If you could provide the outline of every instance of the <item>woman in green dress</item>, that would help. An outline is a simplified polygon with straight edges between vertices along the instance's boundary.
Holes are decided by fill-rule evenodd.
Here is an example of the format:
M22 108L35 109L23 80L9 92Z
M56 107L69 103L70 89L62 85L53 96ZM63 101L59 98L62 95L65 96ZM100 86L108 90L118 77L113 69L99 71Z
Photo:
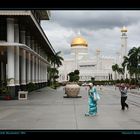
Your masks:
M88 97L88 103L89 109L88 113L85 114L85 116L95 116L97 113L97 101L94 100L94 92L97 92L95 86L94 87L92 83L89 83Z

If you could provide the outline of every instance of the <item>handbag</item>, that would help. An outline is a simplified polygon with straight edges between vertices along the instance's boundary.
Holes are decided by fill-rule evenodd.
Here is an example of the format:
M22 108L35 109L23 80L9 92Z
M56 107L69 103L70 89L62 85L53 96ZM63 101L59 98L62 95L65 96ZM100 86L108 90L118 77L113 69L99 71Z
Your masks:
M96 91L95 93L94 91L93 96L94 101L97 101Z
M100 98L99 93L95 92L93 94L94 101L96 101L100 100Z
M96 92L97 99L100 100L100 97L98 92Z

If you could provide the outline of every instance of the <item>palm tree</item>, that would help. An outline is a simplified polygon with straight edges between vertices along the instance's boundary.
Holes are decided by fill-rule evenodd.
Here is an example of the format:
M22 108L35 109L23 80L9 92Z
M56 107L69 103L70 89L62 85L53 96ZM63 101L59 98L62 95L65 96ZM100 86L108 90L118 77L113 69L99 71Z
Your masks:
M127 69L130 75L131 78L132 74L130 67L131 67L130 61L128 56L124 56L123 58L124 60L122 64L123 69L125 70L125 67Z
M126 57L125 55L124 60L122 64L123 67L127 66L128 72L129 70L130 76L136 75L135 76L135 78L138 78L138 74L139 72L137 68L138 67L138 63L140 58L138 56L140 52L140 47L136 48L137 47L133 47L133 48L129 50L128 55L128 57Z
M48 71L50 79L50 81L51 83L49 84L53 84L55 81L56 77L58 77L58 75L59 71L55 68L48 67Z
M122 67L124 67L122 68L128 67L129 63L129 58L126 56L123 57L124 60L122 64ZM129 68L127 68L127 69L128 69Z
M118 64L114 64L113 66L112 64L112 69L115 73L115 80L117 80L117 73L119 68Z
M56 66L59 67L62 65L62 61L65 60L60 56L61 52L60 50L59 52L58 52L53 56L51 56L51 65L52 63L55 69Z
M64 60L60 55L61 51L60 51L58 52L54 55L52 56L51 54L48 58L48 60L53 66L53 68L49 67L51 68L48 68L49 75L50 77L50 81L54 82L52 83L53 85L57 76L58 78L58 70L57 69L59 67L62 65L62 61ZM56 65L58 67L56 68Z
M118 73L123 75L124 73L124 68L120 68L120 66L117 71Z

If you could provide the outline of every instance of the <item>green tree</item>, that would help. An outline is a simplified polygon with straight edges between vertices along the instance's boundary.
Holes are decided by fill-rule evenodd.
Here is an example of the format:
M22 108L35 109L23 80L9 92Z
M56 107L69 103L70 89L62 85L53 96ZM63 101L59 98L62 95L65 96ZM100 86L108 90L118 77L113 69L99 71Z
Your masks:
M51 58L49 60L55 69L56 66L59 67L62 65L62 61L65 60L60 56L61 52L61 51L58 52L54 55L49 57Z
M140 56L139 58L138 56L140 52L140 47L136 48L137 47L133 47L133 48L129 50L128 55L129 56L125 56L124 59L123 63L122 64L123 67L127 66L127 69L130 74L130 77L135 76L136 79L138 79L138 75L140 72L138 68L138 64L140 60Z
M124 68L120 68L120 66L117 71L118 73L123 75L124 73Z
M58 78L58 75L59 71L55 68L48 67L48 71L50 79L49 79L52 85L53 84L54 84L56 77L57 76Z
M60 56L61 52L60 50L59 52L58 52L54 55L49 55L48 57L48 61L53 65L53 69L51 66L48 68L48 71L50 79L49 80L53 83L51 84L55 84L55 81L58 77L59 79L58 73L59 73L57 69L59 67L62 65L62 61L65 60Z
M94 83L95 81L95 77L91 77L91 82Z
M117 78L117 73L119 68L118 64L114 64L113 66L112 64L112 69L115 73L115 81Z

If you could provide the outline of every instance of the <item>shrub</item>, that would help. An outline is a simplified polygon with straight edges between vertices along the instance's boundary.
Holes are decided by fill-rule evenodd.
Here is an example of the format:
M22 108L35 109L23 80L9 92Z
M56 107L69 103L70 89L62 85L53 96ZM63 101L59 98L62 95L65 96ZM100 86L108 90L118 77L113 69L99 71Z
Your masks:
M27 89L29 93L30 92L36 89L36 85L34 83L30 83L27 85Z
M78 82L80 78L79 75L79 70L75 70L74 72L71 72L68 74L69 78L69 82Z

